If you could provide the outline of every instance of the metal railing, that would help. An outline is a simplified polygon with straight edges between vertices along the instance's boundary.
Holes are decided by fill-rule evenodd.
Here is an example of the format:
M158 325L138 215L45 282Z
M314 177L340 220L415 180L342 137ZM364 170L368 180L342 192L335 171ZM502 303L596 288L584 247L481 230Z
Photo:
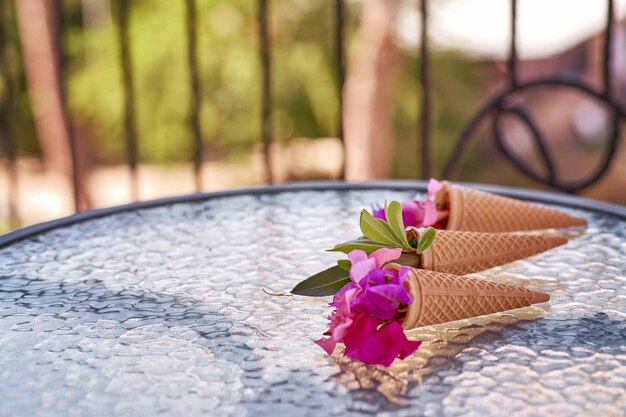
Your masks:
M626 118L626 112L613 97L612 49L614 18L614 0L607 0L607 12L604 33L604 41L602 65L602 76L603 86L599 91L584 81L572 78L560 77L542 78L521 82L518 77L517 38L517 0L511 0L511 26L512 30L508 61L509 86L489 100L477 112L460 135L452 155L445 168L443 177L447 178L451 176L453 171L458 165L462 154L480 122L490 114L494 114L492 125L493 137L500 152L523 173L536 181L570 193L579 191L600 180L607 171L616 153L620 135L620 120ZM600 166L586 178L570 182L561 180L557 175L554 156L550 152L544 136L526 109L508 101L517 93L547 86L560 86L575 89L596 99L612 110L613 114L611 135ZM514 153L507 145L501 127L502 117L507 114L513 115L527 125L538 148L547 173L543 175Z
M620 135L619 121L626 117L626 112L614 98L612 92L611 44L614 16L614 1L607 0L607 17L604 31L603 86L599 91L582 80L559 77L537 79L523 82L518 79L517 35L517 0L511 0L511 40L508 59L508 86L480 107L459 136L452 154L445 166L443 178L450 178L458 167L463 154L482 121L491 116L493 136L497 147L508 160L527 176L539 182L567 192L579 191L599 180L607 171L616 152ZM589 177L573 182L562 181L558 176L553 156L546 144L546 140L528 111L511 100L514 94L546 86L558 86L575 89L598 100L613 112L611 136L600 165ZM138 198L138 138L135 102L134 76L131 63L133 54L130 48L129 28L132 23L131 2L127 0L112 0L120 59L124 97L123 119L126 162L130 169L131 194L134 200ZM185 0L185 31L186 37L190 111L189 120L193 150L191 157L196 190L200 191L203 187L201 174L203 149L201 130L201 89L197 53L198 42L196 0ZM272 117L272 51L269 22L270 0L256 0L261 77L262 81L260 138L263 146L266 183L270 184L274 182L270 152L270 146L274 140ZM6 25L12 4L7 0L0 0L0 12L2 20L0 27L0 75L6 87L1 111L0 126L2 150L9 175L8 197L11 220L17 220L17 177L15 146L12 128L12 81L10 71L6 69ZM421 176L426 179L432 175L431 156L431 115L432 103L429 67L430 60L428 0L421 0L419 4L421 12L419 95L421 113L417 120L420 144L417 159L421 161ZM547 173L543 175L514 153L507 145L502 128L502 118L507 115L514 117L527 125L539 150ZM342 94L346 72L345 57L346 0L333 0L334 33L333 40L335 50L336 94L339 111L337 134L343 145L343 105ZM74 207L80 209L80 188L82 184L77 167L77 150L74 135L71 131L68 138L73 170ZM59 65L61 76L61 86L65 86L66 63L61 59ZM70 115L63 99L64 115L71 127ZM62 30L56 30L57 42L62 45ZM62 27L62 13L58 14L58 27ZM58 11L63 7L62 0L49 0L58 2ZM342 165L340 179L344 179L345 172Z

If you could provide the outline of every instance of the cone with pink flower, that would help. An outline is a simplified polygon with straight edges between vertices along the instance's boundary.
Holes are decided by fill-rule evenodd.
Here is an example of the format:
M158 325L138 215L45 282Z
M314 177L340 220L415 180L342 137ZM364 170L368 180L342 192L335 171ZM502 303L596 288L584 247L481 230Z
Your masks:
M464 187L443 181L441 190L436 194L435 201L438 207L446 207L448 212L447 222L445 229L452 230L487 232L495 233L500 232L535 230L555 228L586 227L587 223L585 219L573 216L560 211L493 194Z
M550 297L547 293L533 291L526 288L469 277L411 268L405 281L405 285L413 301L407 308L406 314L402 322L404 328L409 329L459 320L521 308L549 301ZM391 263L390 268L398 268Z
M419 255L419 267L423 269L460 275L477 272L535 255L550 249L567 243L567 239L560 236L551 236L524 234L502 233L488 233L439 230L436 238L430 247ZM408 234L420 241L425 229L409 227Z
M368 364L389 366L396 359L405 359L420 347L420 341L408 340L403 329L447 322L524 307L549 300L549 295L514 286L445 273L413 268L418 267L461 272L485 268L532 254L563 243L565 240L552 240L539 236L486 236L482 233L444 231L438 244L435 228L419 229L405 227L405 215L419 214L418 206L406 210L399 202L393 201L383 207L385 220L374 217L366 210L362 210L360 220L362 237L335 246L332 251L346 252L348 259L337 260L337 265L315 274L296 285L292 290L294 294L314 296L334 295L330 306L335 308L329 317L329 327L322 338L315 342L331 355L338 343L345 346L344 355ZM424 218L433 217L428 221L438 221L438 214L431 204L424 203ZM434 195L436 191L432 186L429 194ZM478 251L483 246L487 246L487 251ZM426 213L434 210L435 217ZM447 244L452 245L451 251L446 249Z

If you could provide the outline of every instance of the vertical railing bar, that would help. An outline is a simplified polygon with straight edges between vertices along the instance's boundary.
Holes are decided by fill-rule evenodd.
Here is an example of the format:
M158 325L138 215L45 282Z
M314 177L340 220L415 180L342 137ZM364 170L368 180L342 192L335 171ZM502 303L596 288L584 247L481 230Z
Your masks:
M603 85L604 89L603 94L607 101L611 102L613 94L612 59L612 47L614 16L614 0L607 0L607 12L604 43L603 50L604 54L602 68ZM618 112L613 112L612 123L612 132L607 138L608 146L602 167L597 172L596 178L600 178L603 172L607 170L611 163L612 157L617 151L621 134L620 125L620 116Z
M202 178L203 143L202 139L200 113L201 100L200 85L198 70L197 47L197 35L196 0L186 0L186 12L187 44L188 60L190 83L190 116L191 128L193 133L194 151L193 157L195 184L196 191L201 191L203 186Z
M55 15L55 27L53 33L59 46L58 69L58 80L60 88L61 112L67 127L67 136L70 153L71 170L74 205L75 212L78 212L81 207L81 195L86 196L85 190L81 190L82 182L80 178L80 172L78 168L78 156L76 140L73 126L67 105L67 92L66 73L65 69L66 59L64 48L63 29L64 22L63 13L63 4L62 0L56 0ZM85 198L85 205L87 203Z
M262 106L261 113L263 149L266 172L266 181L269 185L273 183L273 173L271 163L270 147L273 137L273 130L271 114L272 110L271 81L271 67L269 23L269 0L259 0L258 15L258 20L260 40L260 48L262 71Z
M508 64L509 76L511 85L515 87L518 85L517 64L517 0L511 0L511 12L510 16L511 22L511 31L510 44Z
M139 197L137 170L137 160L138 160L136 123L135 118L135 102L133 82L132 64L131 60L128 29L129 25L129 11L128 0L117 0L118 6L118 37L120 49L120 57L124 88L124 124L127 159L129 166L131 178L131 198L136 201Z
M607 0L607 18L605 30L605 36L603 50L604 55L603 57L602 72L604 92L605 97L611 99L612 89L612 73L611 68L613 27L614 5L613 0Z
M1 110L1 123L2 135L1 142L2 148L6 156L6 166L8 178L7 196L10 228L14 228L18 227L20 222L18 210L18 187L17 183L18 177L14 144L12 120L13 114L13 81L8 60L7 23L11 15L10 2L4 0L0 0L0 69L2 78L4 85L4 99Z
M337 135L342 143L343 157L342 164L340 170L340 179L345 181L345 162L347 158L346 154L347 150L344 137L344 125L343 92L345 81L345 35L346 11L345 0L336 0L335 5L335 35L336 57L338 111L339 114L337 122Z
M431 176L430 155L430 114L431 98L430 94L429 65L428 32L428 0L421 0L421 42L420 65L420 72L422 100L421 119L421 152L422 178L426 179Z

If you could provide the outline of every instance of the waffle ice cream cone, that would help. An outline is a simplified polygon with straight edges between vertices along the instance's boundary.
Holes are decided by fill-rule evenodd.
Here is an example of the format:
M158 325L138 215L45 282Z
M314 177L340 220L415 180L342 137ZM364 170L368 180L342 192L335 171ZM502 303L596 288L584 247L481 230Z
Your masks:
M459 275L463 275L480 271L528 257L566 243L567 239L560 236L549 236L502 233L488 233L457 231L438 230L436 239L428 249L419 255L419 266L423 269ZM424 229L409 228L408 233L419 239Z
M409 329L511 310L549 301L550 297L547 293L537 292L521 287L498 283L476 278L449 274L418 269L411 269L405 284L413 300L412 304L408 306L407 312L402 324L405 329Z
M467 188L443 181L444 188L436 195L436 203L448 206L449 212L446 230L456 230L486 232L492 233L556 228L583 227L587 225L586 220L563 212L531 204L518 200Z

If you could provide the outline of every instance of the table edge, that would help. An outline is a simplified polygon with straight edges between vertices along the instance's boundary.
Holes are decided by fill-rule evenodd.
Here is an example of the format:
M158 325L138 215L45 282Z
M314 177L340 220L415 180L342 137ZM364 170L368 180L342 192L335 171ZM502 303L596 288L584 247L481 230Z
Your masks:
M58 228L119 213L174 204L208 200L218 198L248 195L274 194L285 192L321 191L340 190L370 190L383 189L425 191L427 182L420 180L383 180L379 181L357 182L323 181L287 183L283 184L242 188L211 192L200 192L165 198L142 201L121 205L84 211L65 217L31 225L11 231L0 236L0 249L12 244ZM579 208L615 216L626 220L626 206L608 203L566 194L507 186L460 182L454 182L462 185L510 197L537 202L567 206L573 208Z

